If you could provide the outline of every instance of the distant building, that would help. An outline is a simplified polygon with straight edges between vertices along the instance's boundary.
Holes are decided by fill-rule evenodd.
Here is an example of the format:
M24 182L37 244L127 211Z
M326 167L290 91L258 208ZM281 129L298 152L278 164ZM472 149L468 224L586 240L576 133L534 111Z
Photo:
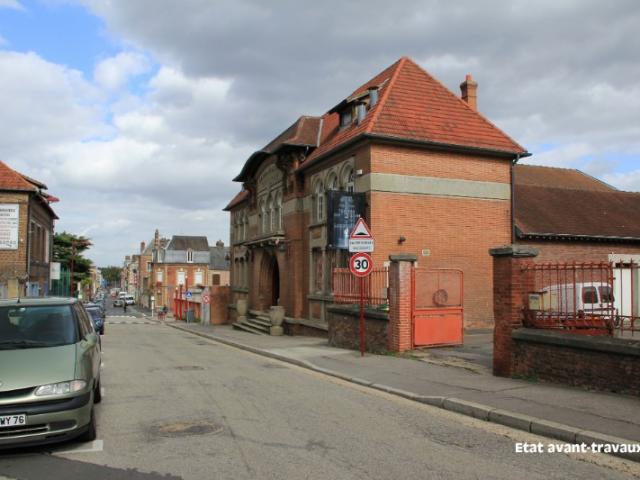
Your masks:
M54 222L58 217L49 204L59 200L46 193L47 187L43 183L16 172L0 160L0 299L20 296L43 296L49 294L50 282L50 273L53 251L53 242Z
M226 286L230 285L230 248L225 246L221 240L217 240L216 246L210 248L209 279L208 286Z
M172 300L190 288L202 289L209 283L209 267L211 254L206 236L173 236L166 246L162 245L158 231L156 229L152 259L153 281L155 285L155 306L160 307L165 306L172 309Z

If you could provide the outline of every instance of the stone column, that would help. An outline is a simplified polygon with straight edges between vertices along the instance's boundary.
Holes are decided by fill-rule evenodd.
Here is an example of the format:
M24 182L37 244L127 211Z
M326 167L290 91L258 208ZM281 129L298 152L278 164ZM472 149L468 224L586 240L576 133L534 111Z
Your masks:
M412 299L412 285L411 272L413 264L417 259L417 256L412 254L398 254L388 256L391 262L389 268L389 316L388 347L390 351L396 352L400 352L412 349L412 313L411 309Z
M513 348L512 331L523 326L522 319L525 294L533 290L534 286L533 276L527 276L522 274L522 266L538 255L538 251L533 247L522 245L510 245L491 249L488 251L493 257L493 293L494 317L493 374L500 376L511 376L513 372L512 365L512 354Z

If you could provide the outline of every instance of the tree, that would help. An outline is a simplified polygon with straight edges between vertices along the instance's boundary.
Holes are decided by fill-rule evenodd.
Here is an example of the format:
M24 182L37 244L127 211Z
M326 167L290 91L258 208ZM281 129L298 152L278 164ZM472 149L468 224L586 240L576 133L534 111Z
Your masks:
M103 279L107 282L107 284L111 286L116 285L117 287L120 283L122 268L115 266L107 266L109 267L104 267L100 269L102 274Z
M54 261L59 262L68 269L73 271L73 276L72 283L76 284L89 277L89 271L92 265L91 260L83 257L82 253L86 251L92 244L88 238L63 231L54 235L53 250Z

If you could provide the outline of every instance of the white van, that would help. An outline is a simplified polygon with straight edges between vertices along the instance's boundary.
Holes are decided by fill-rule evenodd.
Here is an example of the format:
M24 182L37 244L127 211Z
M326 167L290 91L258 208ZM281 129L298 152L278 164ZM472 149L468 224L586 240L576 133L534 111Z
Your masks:
M591 282L587 283L576 283L552 285L542 289L540 303L542 311L557 312L571 314L611 315L615 316L617 313L614 302L615 302L613 288L609 283L603 282Z
M123 301L127 304L125 305L134 305L135 303L135 301L133 295L126 295L123 297Z

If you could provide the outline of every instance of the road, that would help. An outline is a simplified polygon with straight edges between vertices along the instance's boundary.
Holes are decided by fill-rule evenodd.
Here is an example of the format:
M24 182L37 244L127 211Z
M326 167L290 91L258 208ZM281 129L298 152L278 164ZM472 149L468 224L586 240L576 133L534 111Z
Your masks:
M640 471L636 465L606 456L514 453L514 442L547 440L378 392L210 341L149 320L130 307L125 318L122 311L110 310L106 330L103 340L103 402L97 407L98 441L88 444L71 443L56 447L0 454L0 476L22 479L157 479L161 478L206 479L475 479L480 478L503 479L612 479L631 478Z

